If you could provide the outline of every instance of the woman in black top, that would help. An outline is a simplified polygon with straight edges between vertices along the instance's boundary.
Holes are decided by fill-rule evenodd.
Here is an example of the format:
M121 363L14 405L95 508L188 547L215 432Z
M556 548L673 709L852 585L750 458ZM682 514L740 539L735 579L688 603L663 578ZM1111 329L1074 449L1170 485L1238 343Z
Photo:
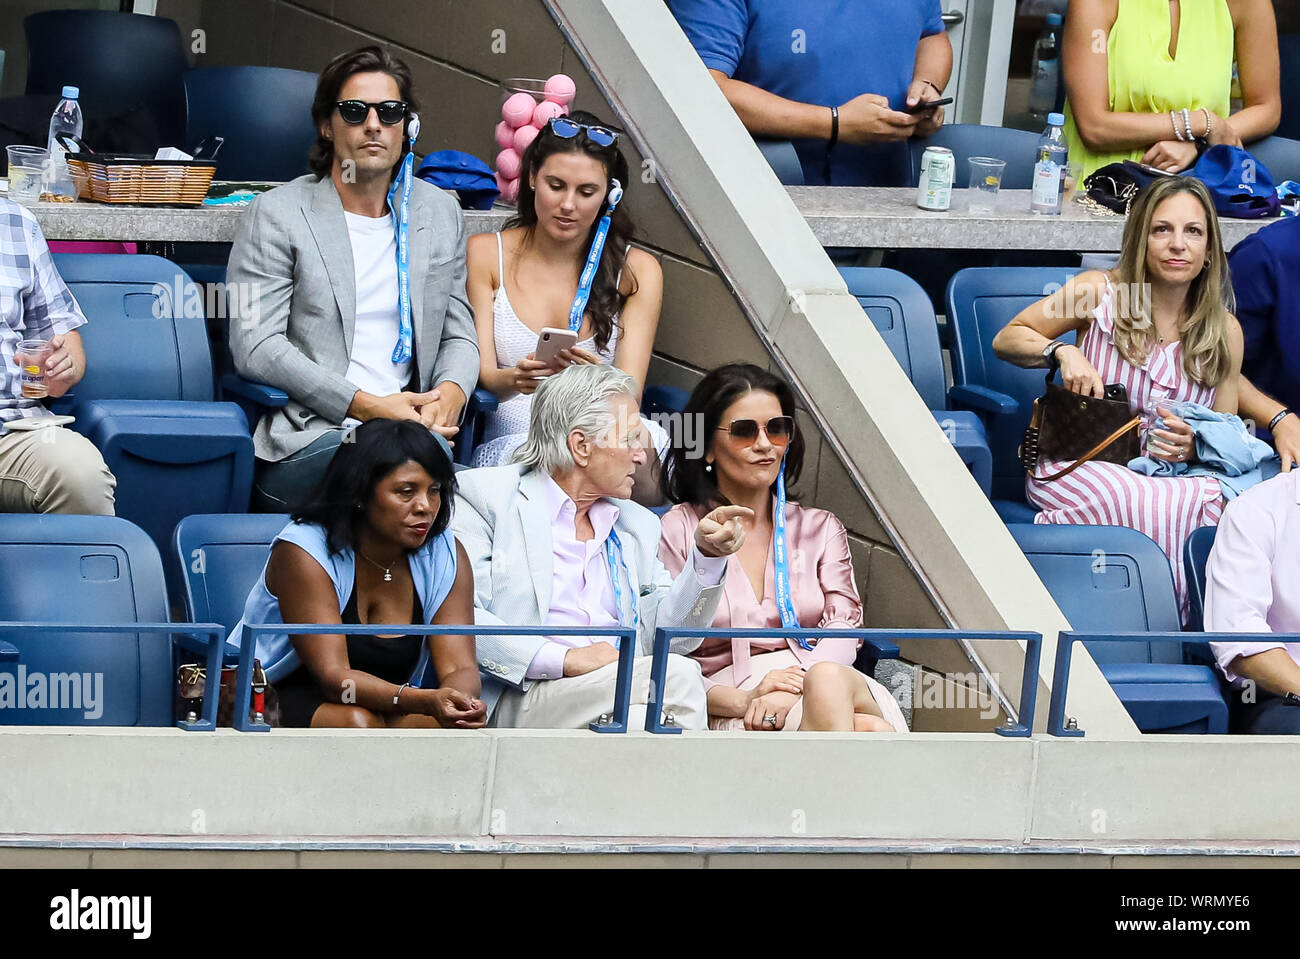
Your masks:
M266 592L277 601L282 623L398 624L415 623L467 624L473 622L473 573L464 552L447 528L454 494L454 472L447 444L415 421L369 420L341 445L324 477L273 548L264 576ZM430 636L428 642L438 688L418 688L422 677L415 675L426 637L377 630L374 635L298 635L290 638L303 666L276 685L285 726L479 728L485 723L473 636ZM325 535L325 564L291 537L312 545L302 531L314 528ZM347 571L355 568L347 603L340 602Z

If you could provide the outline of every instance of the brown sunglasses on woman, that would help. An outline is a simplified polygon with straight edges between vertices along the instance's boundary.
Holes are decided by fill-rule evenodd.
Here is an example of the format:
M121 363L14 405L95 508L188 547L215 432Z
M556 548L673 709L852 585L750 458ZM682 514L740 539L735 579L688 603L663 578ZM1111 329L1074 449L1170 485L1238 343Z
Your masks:
M795 424L793 417L784 415L771 418L766 424L760 424L757 420L747 418L732 420L729 426L719 426L717 430L729 433L733 441L743 445L751 444L757 439L760 429L765 433L770 443L776 446L783 446L788 444L793 435Z

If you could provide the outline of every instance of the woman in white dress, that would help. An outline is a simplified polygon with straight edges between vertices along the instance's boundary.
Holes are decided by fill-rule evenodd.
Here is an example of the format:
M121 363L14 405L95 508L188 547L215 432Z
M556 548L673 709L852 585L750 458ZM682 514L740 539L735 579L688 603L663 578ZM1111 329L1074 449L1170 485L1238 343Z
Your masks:
M499 410L489 415L483 443L475 450L474 467L507 463L526 438L532 395L541 381L572 364L613 364L644 385L662 300L662 272L654 256L629 245L635 229L625 206L618 204L611 218L574 347L561 352L552 365L534 359L539 334L546 328L571 329L569 317L602 218L629 178L627 163L618 148L618 134L589 113L577 111L546 126L524 153L517 212L500 234L475 235L468 241L467 292L474 312L480 352L479 385L500 398ZM653 460L639 477L634 499L658 502ZM648 423L655 435L650 445L660 447L665 435Z

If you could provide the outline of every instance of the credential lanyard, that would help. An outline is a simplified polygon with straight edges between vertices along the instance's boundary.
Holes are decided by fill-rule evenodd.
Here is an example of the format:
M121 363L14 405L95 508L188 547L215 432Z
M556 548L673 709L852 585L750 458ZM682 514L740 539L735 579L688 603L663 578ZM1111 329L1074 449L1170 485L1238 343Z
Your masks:
M785 463L783 458L777 480L776 503L773 534L774 568L774 582L777 604L783 628L800 628L793 606L786 545L785 513L786 501L785 476ZM805 650L811 650L814 646L802 637L797 640Z
M624 616L622 580L626 577L630 589L631 580L625 564L620 538L612 527L605 542L605 555L614 591L620 626L627 626ZM639 615L635 599L632 604L632 629L639 629ZM619 639L615 638L614 645L617 650L619 643Z
M412 135L411 146L402 162L402 168L388 194L389 207L394 212L399 301L399 335L391 358L393 363L406 363L412 359L412 314L409 272L409 204L413 175L414 139ZM400 187L401 191L400 206L394 206L394 199Z
M607 210L600 220L583 270L580 276L578 289L570 309L569 320L569 329L576 334L580 329L585 311L591 294L595 276L611 224L612 217L622 197L622 186L615 180L609 192L609 200Z

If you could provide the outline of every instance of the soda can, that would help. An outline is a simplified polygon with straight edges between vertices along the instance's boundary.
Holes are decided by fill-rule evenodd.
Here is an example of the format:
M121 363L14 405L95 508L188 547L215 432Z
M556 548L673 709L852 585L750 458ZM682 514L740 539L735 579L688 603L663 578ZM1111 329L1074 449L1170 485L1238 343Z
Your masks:
M955 166L954 157L950 149L937 146L927 146L922 156L917 201L917 205L922 209L932 211L946 211L950 209Z

